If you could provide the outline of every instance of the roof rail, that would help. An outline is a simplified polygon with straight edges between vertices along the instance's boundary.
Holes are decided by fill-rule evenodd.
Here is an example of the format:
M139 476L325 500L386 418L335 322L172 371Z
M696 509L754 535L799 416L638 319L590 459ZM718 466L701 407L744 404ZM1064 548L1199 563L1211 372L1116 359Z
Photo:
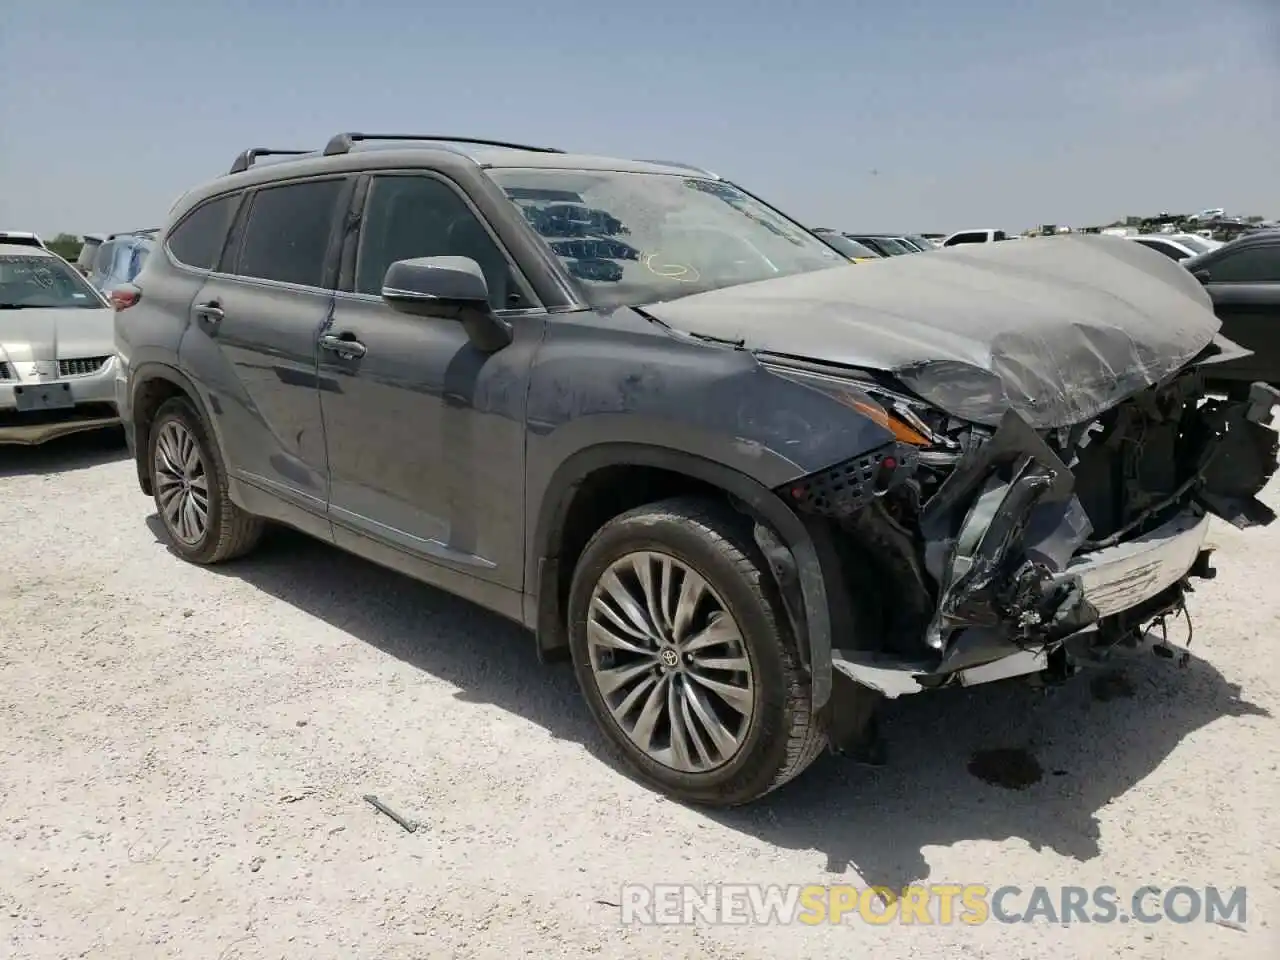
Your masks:
M326 145L323 151L324 156L340 155L349 153L354 143L365 141L393 141L397 140L471 144L485 146L492 146L533 152L562 154L563 150L552 148L479 138L435 135L400 134L371 134L348 132L334 135Z
M308 150L297 150L262 148L252 148L244 151L236 157L228 173L234 174L248 170L259 157L281 155L303 155L315 152Z

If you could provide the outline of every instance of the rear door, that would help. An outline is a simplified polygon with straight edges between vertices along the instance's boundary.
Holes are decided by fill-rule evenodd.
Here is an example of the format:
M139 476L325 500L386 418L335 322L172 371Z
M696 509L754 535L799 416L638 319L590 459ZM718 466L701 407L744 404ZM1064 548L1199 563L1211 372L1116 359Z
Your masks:
M1229 251L1206 267L1208 277L1204 278L1205 286L1214 302L1215 312L1223 320L1222 334L1254 352L1253 356L1223 366L1235 376L1280 384L1280 240L1270 240Z
M316 376L317 338L331 311L341 229L353 179L343 175L277 183L250 191L241 206L218 269L208 277L192 303L192 324L182 342L183 366L200 372L221 426L220 437L230 476L317 518L322 518L328 501L327 467ZM279 517L327 537L328 522L304 523L291 512Z

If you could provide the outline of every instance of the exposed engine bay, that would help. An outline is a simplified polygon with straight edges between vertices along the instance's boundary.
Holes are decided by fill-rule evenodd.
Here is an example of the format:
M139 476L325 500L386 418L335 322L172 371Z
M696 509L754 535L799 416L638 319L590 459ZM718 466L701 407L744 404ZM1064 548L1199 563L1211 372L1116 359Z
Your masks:
M838 559L843 591L832 601L837 668L889 696L955 681L968 670L1025 652L1043 666L1065 639L1093 626L1104 643L1138 631L1144 623L1183 611L1191 577L1210 577L1209 552L1201 548L1211 513L1239 527L1270 524L1275 514L1255 497L1275 472L1280 438L1268 424L1280 392L1258 383L1247 401L1206 395L1203 374L1195 365L1126 399L1093 420L1066 428L1036 430L1011 409L995 429L963 422L884 388L864 390L890 415L897 440L858 458L802 479L781 492Z

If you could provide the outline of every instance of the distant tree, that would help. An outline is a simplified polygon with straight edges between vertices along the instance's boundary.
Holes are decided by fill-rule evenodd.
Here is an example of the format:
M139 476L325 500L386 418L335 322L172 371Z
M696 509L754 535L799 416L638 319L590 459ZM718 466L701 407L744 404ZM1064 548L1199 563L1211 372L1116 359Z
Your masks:
M60 233L46 244L49 249L66 259L73 262L78 256L83 243L77 236L66 233Z

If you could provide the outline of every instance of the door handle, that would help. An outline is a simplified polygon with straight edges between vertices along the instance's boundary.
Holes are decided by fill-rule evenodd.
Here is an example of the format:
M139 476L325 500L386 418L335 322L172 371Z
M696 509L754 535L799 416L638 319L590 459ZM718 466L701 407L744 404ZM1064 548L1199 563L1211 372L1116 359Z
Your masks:
M224 317L224 313L218 301L210 301L195 305L193 311L198 318L202 318L212 325L217 325Z
M366 354L366 347L349 334L340 336L327 334L320 337L319 342L321 348L335 353L344 359L354 359L362 357Z

